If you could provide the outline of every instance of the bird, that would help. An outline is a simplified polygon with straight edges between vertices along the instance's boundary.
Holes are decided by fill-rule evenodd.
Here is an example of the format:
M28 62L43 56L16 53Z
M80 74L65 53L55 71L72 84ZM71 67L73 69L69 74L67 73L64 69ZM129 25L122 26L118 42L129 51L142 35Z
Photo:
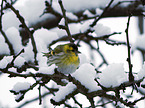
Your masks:
M69 43L65 44L59 45L54 48L54 50L52 50L47 53L43 53L44 55L42 56L46 56L48 59L47 63L48 63L49 66L53 64L55 64L57 67L57 71L62 73L65 74L69 74L75 72L76 70L79 66L80 60L78 54L79 53L77 45L76 45L73 43Z

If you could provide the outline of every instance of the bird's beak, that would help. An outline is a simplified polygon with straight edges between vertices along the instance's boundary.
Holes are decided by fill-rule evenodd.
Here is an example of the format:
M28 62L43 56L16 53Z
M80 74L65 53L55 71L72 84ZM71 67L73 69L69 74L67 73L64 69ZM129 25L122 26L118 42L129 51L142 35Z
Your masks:
M50 53L43 53L42 51L43 55L44 56L49 57L50 55Z

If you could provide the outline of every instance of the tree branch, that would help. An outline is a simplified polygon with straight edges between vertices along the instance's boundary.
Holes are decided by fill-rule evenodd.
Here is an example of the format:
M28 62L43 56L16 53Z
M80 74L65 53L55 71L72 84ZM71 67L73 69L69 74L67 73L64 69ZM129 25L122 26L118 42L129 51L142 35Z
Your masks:
M38 100L40 98L38 97L31 99L26 101L20 105L15 108L22 108L23 106L27 106L26 105ZM42 95L43 98L51 94L49 93L51 92L47 92L43 94Z
M131 49L129 41L129 32L128 34L129 28L130 19L131 15L130 17L129 15L127 25L126 31L125 29L127 43L128 55L127 61L129 66L129 80L130 82L134 81L134 77L132 73L132 67L133 67L131 63L131 52L130 54Z
M67 19L66 14L66 10L65 10L61 0L58 0L60 6L63 14L63 18L65 19L65 29L68 35L69 40L71 43L75 43L74 42L71 35L69 28Z
M109 8L113 2L115 0L111 0L108 5L104 10L102 14L95 20L94 21L90 26L92 27L96 25L96 24L103 16Z
M30 86L31 87L26 90L20 90L19 92L13 91L15 90L10 90L10 92L15 94L16 95L20 93L22 94L18 99L14 99L18 102L19 102L23 99L25 94L29 91L31 90L39 84L40 80L38 82L37 80L35 84L34 82L34 84Z
M41 85L40 83L38 88L39 94L39 105L43 104L42 103L42 99L41 92Z
M78 102L74 96L72 97L74 101L77 105L79 105L80 108L82 108L83 105Z
M10 4L5 0L6 4L15 14L21 23L22 25L22 27L24 27L28 33L31 39L32 44L33 48L33 49L34 54L35 64L39 64L37 62L36 56L37 58L37 50L35 41L33 35L32 31L30 31L26 24L24 19L20 14L18 10L17 10Z
M2 0L1 5L1 9L0 22L0 33L1 31L3 38L4 36L5 42L6 42L8 46L10 51L10 55L14 55L14 51L13 47L11 43L7 37L5 33L2 28L2 17L4 13L3 12L3 6L4 0Z

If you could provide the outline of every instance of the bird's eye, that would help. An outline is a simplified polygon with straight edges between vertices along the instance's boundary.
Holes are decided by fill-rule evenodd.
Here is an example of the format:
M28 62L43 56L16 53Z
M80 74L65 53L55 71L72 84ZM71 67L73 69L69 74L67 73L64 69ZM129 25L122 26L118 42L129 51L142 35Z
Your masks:
M77 52L78 51L78 47L74 44L70 44L69 46L69 50L73 52Z
M71 45L73 51L78 51L78 47L74 44Z
M73 49L70 51L75 52L75 50Z

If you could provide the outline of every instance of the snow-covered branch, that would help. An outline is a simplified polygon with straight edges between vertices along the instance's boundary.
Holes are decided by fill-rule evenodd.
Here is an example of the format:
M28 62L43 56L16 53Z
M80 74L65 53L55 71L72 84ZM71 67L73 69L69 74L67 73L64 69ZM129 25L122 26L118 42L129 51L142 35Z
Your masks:
M10 91L12 93L16 96L15 100L18 102L23 101L23 103L15 106L22 107L37 100L38 100L40 105L44 105L46 96L47 98L48 96L47 103L52 106L78 107L82 108L87 106L93 108L101 106L108 106L119 107L123 106L134 107L140 102L145 99L145 66L144 59L138 56L137 58L132 54L142 52L145 54L145 37L143 33L141 37L137 37L135 42L131 41L133 37L129 29L133 26L131 14L133 16L143 16L144 7L144 3L139 0L128 0L124 1L120 0L105 0L101 1L91 0L44 0L23 0L24 3L21 3L22 0L2 0L1 4L0 19L0 72L1 76L5 74L7 79L25 79L25 82L17 82ZM58 51L52 52L56 45L60 45L62 43L73 43L77 45L79 51L78 57L80 62L78 67L73 74L64 74L58 71L58 67L57 64L48 65L48 59L42 54L48 52L53 55ZM123 28L123 31L113 30L111 29L112 23L105 24L105 21L109 21L108 17L119 17L122 16L127 16L127 20L124 25L119 18L117 21L121 22L113 28ZM35 98L30 98L27 102L25 99L32 90L33 94L36 90ZM88 101L85 103L81 102L82 98ZM138 60L137 64L134 63L135 60ZM135 71L134 66L139 69ZM117 59L121 59L118 64ZM27 80L31 78L31 82ZM134 97L137 93L138 97ZM65 53L70 51L66 50Z

